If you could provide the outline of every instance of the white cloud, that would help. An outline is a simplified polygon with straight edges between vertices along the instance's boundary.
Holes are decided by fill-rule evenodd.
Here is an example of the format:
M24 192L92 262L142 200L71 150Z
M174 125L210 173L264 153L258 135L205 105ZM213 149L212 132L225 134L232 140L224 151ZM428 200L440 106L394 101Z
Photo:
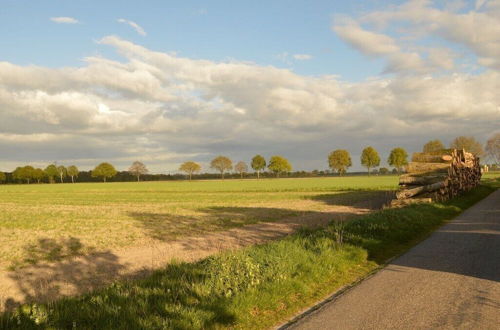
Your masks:
M52 68L16 65L0 61L0 135L1 161L48 162L68 159L73 163L91 166L100 160L112 161L120 168L126 168L133 159L147 159L153 171L175 170L181 161L192 158L205 163L215 154L224 154L239 159L247 159L257 153L271 154L280 153L291 158L297 168L325 167L324 157L333 148L343 147L355 152L367 143L378 141L382 152L394 146L394 141L404 145L421 144L431 137L450 138L463 131L481 138L498 127L500 115L500 73L494 69L475 75L461 73L433 76L422 74L377 78L357 83L342 82L331 76L312 77L299 75L289 70L235 61L219 62L192 59L154 51L115 36L107 36L99 44L111 46L124 57L123 61L97 57L87 58L83 67ZM390 62L401 67L419 66L420 57L403 56L401 52L385 54L394 57ZM437 51L432 60L448 66L446 51ZM56 139L48 149L47 140Z
M143 36L145 36L147 35L145 31L141 26L136 23L132 21L121 18L117 20L119 23L123 23L128 25L135 29L135 31L139 34Z
M308 54L294 54L293 57L294 59L303 61L304 60L309 60L313 58L313 56Z
M72 17L51 17L50 20L56 23L69 24L76 24L80 22L76 19Z

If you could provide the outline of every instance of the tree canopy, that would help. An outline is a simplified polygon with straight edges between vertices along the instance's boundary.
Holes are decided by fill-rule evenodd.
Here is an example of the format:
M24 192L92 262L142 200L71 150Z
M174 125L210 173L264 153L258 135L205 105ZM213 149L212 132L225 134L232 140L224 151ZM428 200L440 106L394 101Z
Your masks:
M109 164L111 163L104 162L95 167L91 174L92 177L98 177L102 178L105 183L108 178L110 178L114 177L117 173L117 172L113 165Z
M500 133L496 133L489 139L488 140L486 144L486 153L491 160L496 164L500 164Z
M363 149L361 157L361 164L368 169L368 173L370 176L370 169L374 167L376 167L380 165L380 157L377 151L373 147L369 146L364 149Z
M280 174L280 173L289 172L293 169L291 165L287 159L281 156L272 156L270 159L268 167L271 171L275 173L278 178Z
M484 151L481 144L474 137L470 136L459 136L454 139L450 144L450 148L457 149L465 149L465 151L469 152L479 157L484 155Z
M405 149L401 148L402 147L398 147L393 149L392 149L387 161L389 165L390 165L396 168L399 174L401 168L409 163L407 162L408 155Z
M134 161L133 163L128 170L131 174L137 177L137 181L140 181L140 176L148 173L149 172L146 166L142 162L138 161Z
M256 171L258 179L260 177L260 173L266 166L266 162L264 157L260 155L257 155L253 157L251 163L251 167Z
M12 174L13 179L18 180L25 180L29 184L34 175L35 169L34 167L28 165L28 166L21 167L17 167Z
M188 174L190 181L192 178L192 174L196 173L201 171L201 167L198 163L191 161L186 161L188 162L184 162L180 167L179 170Z
M328 159L329 167L333 170L337 171L340 175L344 174L351 165L352 167L352 161L350 155L348 151L343 149L338 149L334 151L333 151L329 154Z
M426 153L433 153L442 151L445 147L443 143L439 140L437 139L427 142L423 147L423 152Z
M46 167L44 171L46 176L48 177L50 183L53 183L56 176L58 176L58 172L57 167L53 164L51 164Z
M245 162L241 161L240 161L235 165L235 169L240 175L242 179L244 173L248 172L248 167Z
M76 165L72 165L67 168L67 174L71 177L72 181L72 183L74 183L74 179L79 176L79 170Z
M65 166L59 165L61 166L57 166L57 169L58 175L60 179L61 183L65 182L64 181L64 176L65 178L67 174L67 170Z
M44 170L40 169L41 168L36 168L33 172L32 178L35 180L37 180L38 184L45 176L45 174Z
M233 166L232 165L232 161L228 158L224 156L218 156L211 161L210 167L220 172L222 178L224 178L224 174L227 170L228 171L232 170Z

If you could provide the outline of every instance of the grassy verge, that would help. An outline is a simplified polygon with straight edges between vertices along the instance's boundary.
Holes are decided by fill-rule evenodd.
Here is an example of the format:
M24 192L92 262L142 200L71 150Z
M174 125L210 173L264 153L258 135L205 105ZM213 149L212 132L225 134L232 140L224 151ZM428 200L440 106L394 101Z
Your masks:
M183 329L212 328L233 328L260 329L272 326L335 290L365 275L389 258L398 254L425 237L438 227L495 190L492 185L483 185L463 196L447 203L414 205L401 209L384 210L354 220L344 225L334 224L323 230L303 231L279 241L214 256L196 263L175 263L142 280L116 283L108 288L78 297L64 299L54 303L24 305L13 312L0 316L0 328L56 328L157 329L172 328Z

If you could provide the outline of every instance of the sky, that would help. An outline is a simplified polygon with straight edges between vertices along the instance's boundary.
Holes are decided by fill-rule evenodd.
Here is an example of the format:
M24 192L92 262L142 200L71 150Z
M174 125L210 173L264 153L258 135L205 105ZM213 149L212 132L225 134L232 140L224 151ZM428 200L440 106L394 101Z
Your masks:
M106 160L125 171L135 159L144 162L153 173L175 173L182 162L189 160L198 161L207 172L210 160L220 154L249 163L254 154L285 156L296 170L327 169L327 154L336 149L349 149L353 160L352 170L360 170L359 157L362 149L370 144L380 152L383 166L392 147L403 147L410 152L419 151L426 141L437 138L448 144L457 135L472 135L483 143L500 128L500 0L456 1L312 1L154 1L0 0L0 170L9 171L19 165L75 164L85 171Z

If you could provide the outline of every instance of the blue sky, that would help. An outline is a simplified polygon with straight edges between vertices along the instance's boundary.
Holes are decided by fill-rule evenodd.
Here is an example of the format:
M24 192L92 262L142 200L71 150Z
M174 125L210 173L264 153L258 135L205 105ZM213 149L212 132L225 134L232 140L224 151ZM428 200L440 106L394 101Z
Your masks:
M339 74L344 80L355 81L380 73L384 65L376 59L368 60L340 39L331 29L334 15L351 15L355 13L368 11L382 1L349 2L345 1L259 1L253 2L233 1L100 1L2 1L0 39L1 59L23 65L33 64L54 67L82 65L81 58L98 54L113 56L108 47L96 45L95 41L107 35L117 35L157 51L176 52L184 57L210 59L216 61L235 59L280 67L291 68L296 72L307 75ZM131 27L117 22L120 17L136 22L145 29L147 36L138 35ZM48 19L51 17L72 17L78 20L79 24L56 24ZM283 53L312 55L313 59L300 61L290 59L283 61Z
M393 147L405 147L409 152L418 151L428 139L440 138L446 145L458 134L472 135L483 142L500 128L500 0L450 1L411 0L407 1L145 1L23 1L3 0L0 9L0 171L28 163L41 167L54 161L87 169L102 161L111 161L123 170L134 160L144 161L153 172L175 172L184 160L199 161L207 171L209 160L220 153L245 162L258 152L267 157L280 154L290 159L296 170L326 169L326 155L335 148L348 149L352 154L354 170L360 170L359 157L362 148L371 145L379 150L384 161Z

